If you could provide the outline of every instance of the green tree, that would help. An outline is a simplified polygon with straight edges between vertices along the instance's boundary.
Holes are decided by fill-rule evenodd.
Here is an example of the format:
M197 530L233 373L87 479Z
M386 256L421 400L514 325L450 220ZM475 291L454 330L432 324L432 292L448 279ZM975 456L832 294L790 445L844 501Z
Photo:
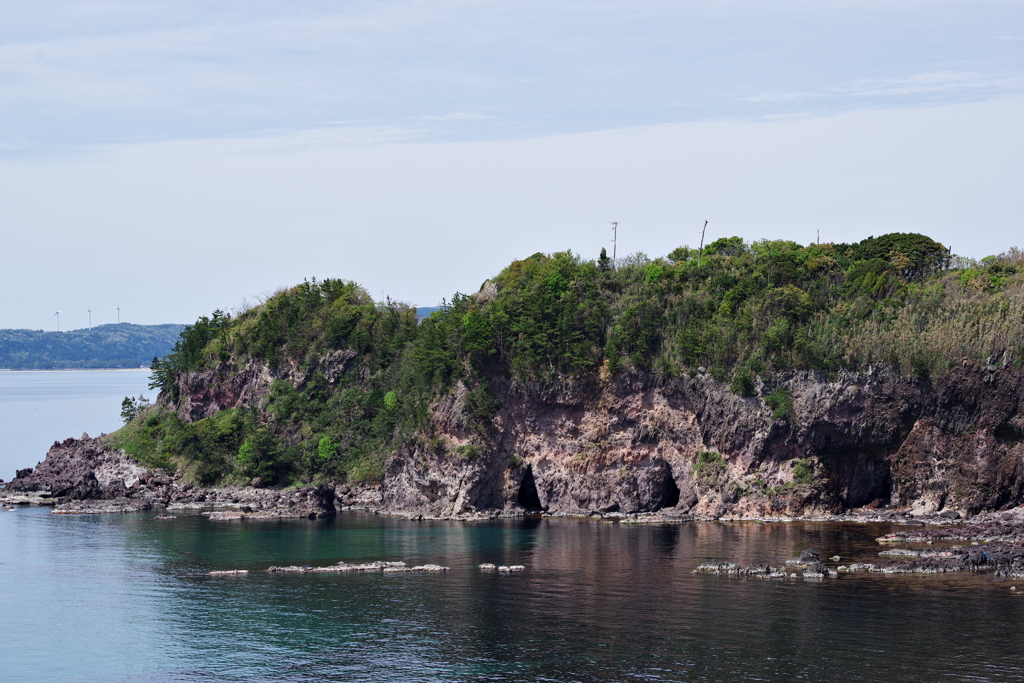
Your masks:
M122 402L120 415L122 420L126 425L137 417L141 411L150 405L150 401L141 394L137 397L125 397Z
M328 460L332 458L337 454L338 444L332 441L330 437L324 436L319 441L317 447L317 455L322 460Z

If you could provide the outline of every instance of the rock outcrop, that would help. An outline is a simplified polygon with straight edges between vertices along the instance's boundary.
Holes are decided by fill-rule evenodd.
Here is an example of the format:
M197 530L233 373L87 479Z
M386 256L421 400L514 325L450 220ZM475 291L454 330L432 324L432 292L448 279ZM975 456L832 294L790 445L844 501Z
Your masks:
M359 506L411 514L442 516L537 513L645 515L680 518L829 516L860 508L897 510L904 515L970 515L1024 504L1024 375L1012 366L965 364L934 380L898 375L881 368L858 373L792 372L757 381L754 395L741 397L707 374L669 378L650 373L624 373L539 385L517 384L498 378L488 387L501 404L484 429L468 418L464 386L431 406L431 436L415 439L388 455L382 481L370 486L339 484L285 491L246 488L198 489L158 471L149 472L95 438L56 443L38 468L20 471L2 495L62 501L133 499L164 505L253 508L244 515L271 516L270 509L286 510L288 516L325 516L339 507ZM313 368L274 370L250 364L243 371L186 373L177 384L179 416L188 422L223 409L259 405L275 378L301 385ZM351 357L339 351L314 366L326 376L341 373ZM768 395L787 397L784 408L768 406Z
M664 513L742 517L821 516L863 506L895 508L917 515L945 511L968 515L1024 503L1024 379L1013 367L965 365L934 381L897 375L881 369L860 373L795 373L775 376L753 396L741 398L707 375L667 379L638 374L542 387L494 386L502 405L485 437L463 428L459 394L434 407L434 424L448 447L424 444L396 452L388 460L383 488L383 507L454 514L476 510L538 509L574 513ZM765 404L765 395L781 388L791 400L792 412L780 416ZM476 442L477 459L459 458L457 446Z
M100 439L69 439L62 442L55 442L44 460L34 468L19 470L15 478L3 490L4 497L29 496L45 499L74 501L91 500L111 500L119 498L138 497L143 491L154 491L163 485L169 484L171 479L161 472L152 473L135 462L122 451L111 449Z
M89 514L107 512L133 512L151 509L155 506L198 509L223 507L241 510L238 517L273 518L319 518L335 514L337 492L333 484L309 485L287 490L278 490L234 486L212 489L194 486L159 469L151 471L140 466L122 450L112 448L101 438L70 439L54 444L43 461L34 468L19 470L16 477L0 493L0 501L5 503L54 505L57 514ZM352 497L348 489L342 489L346 498Z

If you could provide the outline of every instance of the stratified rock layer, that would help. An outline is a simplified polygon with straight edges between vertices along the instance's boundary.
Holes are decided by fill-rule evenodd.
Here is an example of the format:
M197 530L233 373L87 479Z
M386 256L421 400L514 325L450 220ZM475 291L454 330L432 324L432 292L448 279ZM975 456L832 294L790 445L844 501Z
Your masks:
M1024 504L1024 380L1020 371L1006 364L965 365L934 381L898 375L881 369L860 373L788 373L758 381L754 396L740 397L706 374L673 378L637 372L528 386L497 379L488 387L502 405L482 432L467 416L466 388L461 386L430 407L432 437L413 440L386 457L383 480L377 483L310 486L291 491L231 487L215 490L194 488L159 471L148 472L97 439L69 440L55 446L36 470L22 470L2 494L62 501L132 499L165 505L252 508L245 516L325 516L339 507L357 506L424 516L452 516L535 511L569 514L657 515L661 518L822 517L860 508L897 510L912 515L944 513L946 519ZM183 375L179 380L178 415L193 421L222 409L259 405L274 378L302 385L311 369L270 369L251 364L240 370L227 367ZM338 351L316 366L329 382L340 374L351 357ZM781 391L791 397L792 411L775 411L766 404L768 393Z
M465 429L459 393L434 406L434 429L445 437L450 448L409 447L389 457L382 492L384 507L452 514L473 510L533 508L571 513L642 513L661 509L664 514L748 517L822 516L864 506L896 508L919 515L954 510L965 516L1024 503L1024 458L1021 372L1011 367L966 365L933 382L880 370L863 373L796 373L775 376L757 387L758 395L741 398L707 375L667 379L638 374L536 387L503 385L492 388L502 403L478 458L470 461L452 456L455 447L479 438ZM780 386L792 396L793 414L774 416L763 397Z

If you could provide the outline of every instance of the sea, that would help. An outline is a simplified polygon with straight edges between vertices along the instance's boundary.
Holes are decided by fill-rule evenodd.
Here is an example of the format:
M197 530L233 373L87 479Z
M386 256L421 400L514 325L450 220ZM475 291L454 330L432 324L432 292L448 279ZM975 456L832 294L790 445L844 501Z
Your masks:
M874 539L894 528L883 524L711 522L630 526L596 519L528 518L474 522L414 521L363 512L346 512L328 520L212 521L197 512L174 512L175 519L156 520L157 512L120 515L54 516L44 507L0 512L0 612L4 631L0 641L0 680L82 682L337 682L841 681L1024 681L1024 582L971 574L920 576L848 574L829 580L757 580L692 573L699 563L712 559L780 564L808 546L844 562L877 561L880 548ZM0 373L0 407L5 444L3 471L34 465L54 439L116 429L121 398L146 392L144 373ZM438 573L278 574L265 571L273 565L315 566L376 560L442 564L450 570ZM481 571L484 563L524 565L519 573ZM249 574L211 577L210 571L239 569Z

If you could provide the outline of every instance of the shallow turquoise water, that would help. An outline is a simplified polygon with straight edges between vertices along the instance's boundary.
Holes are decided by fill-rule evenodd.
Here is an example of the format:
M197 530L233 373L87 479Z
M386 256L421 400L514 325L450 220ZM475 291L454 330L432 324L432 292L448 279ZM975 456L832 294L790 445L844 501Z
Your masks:
M846 576L826 582L746 580L691 574L695 566L707 558L781 561L809 544L849 560L868 559L879 551L871 539L887 530L883 526L803 524L688 524L679 526L631 527L586 520L529 520L482 523L414 522L351 512L328 521L212 522L196 514L158 522L152 514L116 516L54 516L39 508L0 513L0 584L4 592L5 635L0 641L0 678L7 680L115 681L913 681L1018 681L1024 678L1024 601L1009 591L1010 582L971 576L939 577ZM378 559L444 563L452 568L447 574L271 575L262 570L273 564L321 564ZM509 575L479 572L475 565L484 561L526 564L526 572ZM208 570L250 568L249 576L209 578Z

